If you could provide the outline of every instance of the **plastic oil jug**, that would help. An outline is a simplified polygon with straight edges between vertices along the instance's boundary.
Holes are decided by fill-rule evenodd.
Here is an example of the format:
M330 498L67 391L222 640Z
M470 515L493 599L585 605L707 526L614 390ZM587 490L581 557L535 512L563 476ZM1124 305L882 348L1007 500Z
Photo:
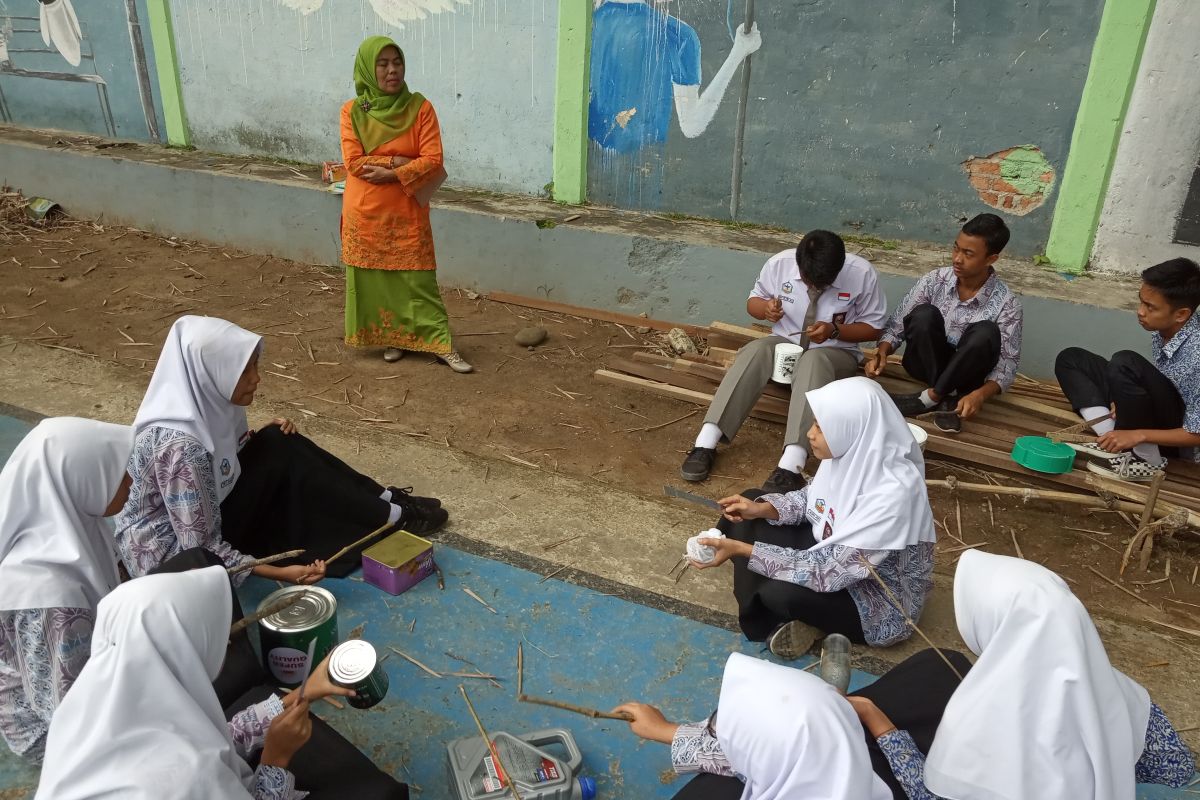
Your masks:
M454 788L456 800L489 800L512 797L508 781L515 783L523 800L593 800L597 797L594 778L578 776L582 766L582 755L571 734L566 729L548 729L521 736L500 732L493 733L492 738L505 772L505 781L501 781L501 774L487 745L481 737L465 738L452 741L447 745L449 783ZM545 748L556 745L566 752L566 760Z

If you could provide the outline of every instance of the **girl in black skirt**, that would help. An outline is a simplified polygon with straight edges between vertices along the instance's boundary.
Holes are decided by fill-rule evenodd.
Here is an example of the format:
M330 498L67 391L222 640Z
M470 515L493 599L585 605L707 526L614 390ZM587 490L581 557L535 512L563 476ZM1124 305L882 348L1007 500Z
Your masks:
M361 547L328 565L321 559L387 523L422 536L438 530L449 516L436 499L412 496L406 488L386 487L356 471L297 432L293 422L279 417L257 432L249 431L245 409L254 400L262 338L229 322L209 317L183 316L172 326L134 425L136 439L128 471L133 478L130 498L117 520L117 542L127 569L134 576L141 576L182 550L201 546L232 567L263 556L297 548L305 551L297 561L255 567L252 572L266 578L296 583L313 583L326 576L345 577L360 563Z

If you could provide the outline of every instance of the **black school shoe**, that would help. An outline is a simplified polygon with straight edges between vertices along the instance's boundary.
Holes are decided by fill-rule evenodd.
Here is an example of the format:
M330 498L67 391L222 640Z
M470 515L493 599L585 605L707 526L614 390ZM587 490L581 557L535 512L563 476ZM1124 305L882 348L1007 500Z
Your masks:
M708 478L715 460L716 450L712 448L694 447L688 453L680 469L680 475L685 481L696 482L704 481Z
M962 421L955 410L937 412L934 417L934 424L940 432L950 434L956 434L961 432L962 428Z
M405 498L428 508L441 508L441 501L437 498L417 496L413 494L413 487L410 486L401 488L393 486L388 487L393 499L392 502L399 504L399 498Z
M764 493L773 494L784 494L804 488L807 482L803 475L780 467L776 467L761 487Z
M430 506L418 501L429 499L403 495L398 497L394 495L391 503L399 506L402 510L401 518L397 524L397 528L418 536L428 536L440 530L448 520L449 513L440 507Z
M903 394L896 394L888 393L889 397L904 416L909 417L914 417L935 410L932 408L926 407L917 393Z

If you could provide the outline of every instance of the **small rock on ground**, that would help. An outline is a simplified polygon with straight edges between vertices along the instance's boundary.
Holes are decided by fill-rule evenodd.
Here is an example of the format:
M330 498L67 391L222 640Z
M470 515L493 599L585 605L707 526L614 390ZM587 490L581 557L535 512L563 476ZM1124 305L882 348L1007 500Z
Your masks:
M520 329L515 335L514 340L518 345L526 347L532 347L541 344L547 337L547 332L545 328L535 326L531 326Z

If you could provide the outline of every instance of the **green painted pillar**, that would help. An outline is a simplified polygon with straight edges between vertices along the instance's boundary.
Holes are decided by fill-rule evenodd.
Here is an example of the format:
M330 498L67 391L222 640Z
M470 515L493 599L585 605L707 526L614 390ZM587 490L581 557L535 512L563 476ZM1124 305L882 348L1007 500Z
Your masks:
M1054 213L1046 254L1049 260L1059 269L1070 272L1083 272L1089 260L1131 95L1135 84L1143 50L1157 0L1106 0L1087 75Z
M587 130L590 72L590 47L593 0L559 0L557 38L555 121L553 148L553 198L560 202L578 204L586 199L588 139Z
M146 0L151 33L151 42L155 57L156 69L167 132L167 144L175 146L190 146L191 141L183 103L169 0Z

